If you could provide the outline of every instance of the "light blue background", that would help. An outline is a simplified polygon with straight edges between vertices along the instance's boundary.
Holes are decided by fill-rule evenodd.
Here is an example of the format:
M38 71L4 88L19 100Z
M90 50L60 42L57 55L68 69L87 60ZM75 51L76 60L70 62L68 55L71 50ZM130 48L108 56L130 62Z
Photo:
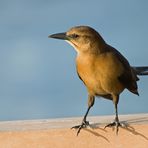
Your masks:
M87 92L84 85L77 76L75 66L75 58L76 54L72 47L63 41L50 39L48 37L49 34L67 31L71 27L77 25L89 25L95 28L103 37L106 41L120 51L129 61L131 65L148 65L148 0L74 0L76 1L65 0L0 0L0 120L10 120L31 119L50 118L76 116L83 116L87 107ZM119 104L119 114L144 113L148 112L148 77L141 77L141 80L138 82L140 97L130 93L126 90L122 93ZM114 114L114 107L111 101L107 101L103 99L96 99L95 105L90 112L90 115L99 115Z

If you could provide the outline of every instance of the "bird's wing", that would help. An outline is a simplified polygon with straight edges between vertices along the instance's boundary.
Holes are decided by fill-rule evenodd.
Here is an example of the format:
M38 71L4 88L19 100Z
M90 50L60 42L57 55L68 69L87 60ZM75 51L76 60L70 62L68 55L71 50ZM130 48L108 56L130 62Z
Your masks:
M114 53L118 59L122 64L124 68L124 70L122 74L118 77L119 80L124 86L126 88L133 93L138 94L137 89L137 85L136 81L139 80L135 72L134 72L126 58L118 51L114 48L109 45L108 45L110 49L110 51Z

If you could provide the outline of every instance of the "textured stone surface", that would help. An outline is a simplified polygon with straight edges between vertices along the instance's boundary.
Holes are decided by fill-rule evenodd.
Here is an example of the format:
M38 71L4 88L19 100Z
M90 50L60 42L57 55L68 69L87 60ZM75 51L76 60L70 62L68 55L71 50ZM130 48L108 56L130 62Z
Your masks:
M118 137L115 132L112 128L108 128L104 130L104 124L111 122L114 118L114 116L92 117L88 118L91 124L91 128L84 129L80 132L79 136L76 136L76 130L72 130L69 128L81 122L81 118L76 118L54 119L44 120L22 121L16 121L0 122L0 148L81 148L79 147L86 148L99 148L97 147L106 148L148 148L148 114L139 114L137 115L120 115L120 119L126 126L119 129Z

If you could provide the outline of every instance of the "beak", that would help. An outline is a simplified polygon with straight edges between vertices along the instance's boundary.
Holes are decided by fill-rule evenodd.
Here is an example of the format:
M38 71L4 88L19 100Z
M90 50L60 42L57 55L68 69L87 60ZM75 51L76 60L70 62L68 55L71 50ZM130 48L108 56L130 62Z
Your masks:
M66 32L62 33L60 33L49 35L48 38L53 38L58 39L67 40L68 39L66 35Z

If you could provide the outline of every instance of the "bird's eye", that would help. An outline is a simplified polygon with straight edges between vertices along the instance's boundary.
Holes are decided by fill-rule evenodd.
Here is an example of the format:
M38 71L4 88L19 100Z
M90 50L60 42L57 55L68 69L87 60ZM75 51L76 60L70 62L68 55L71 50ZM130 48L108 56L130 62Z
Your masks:
M71 38L75 39L79 37L79 35L77 34L71 34L70 37Z

